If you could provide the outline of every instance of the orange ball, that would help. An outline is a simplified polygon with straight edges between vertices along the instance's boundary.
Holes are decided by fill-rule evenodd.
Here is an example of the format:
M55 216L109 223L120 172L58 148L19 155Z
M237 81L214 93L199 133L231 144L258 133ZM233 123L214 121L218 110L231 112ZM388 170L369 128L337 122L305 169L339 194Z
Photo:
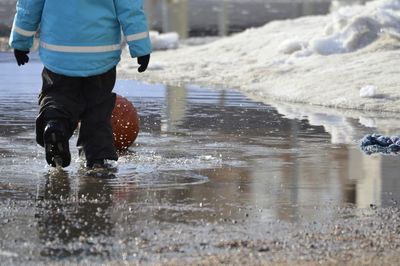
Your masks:
M138 135L139 131L139 123L140 123L138 114L135 108L132 103L125 98L117 94L115 105L112 114L112 125L114 140L114 144L117 150L122 151L127 149L134 142Z

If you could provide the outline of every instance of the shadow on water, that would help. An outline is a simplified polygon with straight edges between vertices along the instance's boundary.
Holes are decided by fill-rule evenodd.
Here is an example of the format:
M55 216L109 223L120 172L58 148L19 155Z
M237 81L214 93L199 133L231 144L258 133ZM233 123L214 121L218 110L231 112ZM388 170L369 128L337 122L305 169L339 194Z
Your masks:
M28 68L17 68L8 60L9 54L0 54L0 95L0 209L2 245L0 255L13 261L32 259L38 260L72 258L77 261L88 256L112 259L126 256L126 249L132 249L139 253L144 246L151 252L159 252L148 242L165 223L178 227L190 225L200 231L203 223L265 223L278 220L293 223L309 220L330 220L335 214L334 207L348 205L363 208L371 205L390 206L399 201L398 157L381 155L367 156L360 151L356 142L362 135L375 131L391 133L398 131L390 117L383 118L378 115L353 113L277 103L269 105L252 101L237 92L208 90L193 86L177 87L145 84L133 81L118 81L115 91L131 100L137 108L141 118L141 130L138 140L126 153L122 154L116 169L99 177L91 175L82 168L80 161L73 161L71 166L62 171L54 171L45 166L44 153L34 142L34 121L37 111L36 100L40 85L40 64L34 58ZM77 159L77 153L72 144L73 157ZM70 142L76 142L75 136Z

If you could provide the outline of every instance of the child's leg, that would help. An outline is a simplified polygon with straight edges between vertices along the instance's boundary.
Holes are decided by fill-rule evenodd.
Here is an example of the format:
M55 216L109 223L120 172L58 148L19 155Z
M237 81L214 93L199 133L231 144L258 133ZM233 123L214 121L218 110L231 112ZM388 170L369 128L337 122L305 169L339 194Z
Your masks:
M77 77L70 77L57 74L48 70L45 67L42 73L43 86L42 84L42 90L39 96L39 102L40 110L39 115L36 120L36 140L39 145L44 146L43 135L46 124L51 120L58 120L62 122L67 132L68 138L70 138L76 128L79 121L79 115L83 110L85 103L82 99L82 94L81 89L82 83L82 79Z
M40 113L36 121L36 135L37 143L46 148L46 161L53 166L60 165L63 167L68 166L70 162L70 155L68 142L76 127L80 114L84 107L84 101L81 100L82 96L81 91L82 80L79 78L69 77L57 74L50 71L45 68L42 73L43 85L41 93L39 97Z
M117 160L118 158L115 147L114 148L111 120L112 111L114 107L116 96L112 91L115 84L116 76L116 69L114 68L103 74L91 77L85 78L82 92L86 101L86 108L84 112L81 116L81 123L79 131L78 143L77 144L85 156L88 164L89 165L96 161L101 161L105 159L112 160Z

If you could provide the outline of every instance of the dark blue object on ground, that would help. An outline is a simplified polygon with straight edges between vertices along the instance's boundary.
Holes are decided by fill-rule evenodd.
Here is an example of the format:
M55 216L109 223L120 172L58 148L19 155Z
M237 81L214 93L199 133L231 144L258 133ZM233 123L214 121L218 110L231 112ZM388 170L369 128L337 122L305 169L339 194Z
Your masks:
M360 141L360 146L363 151L367 154L379 153L390 154L396 154L400 153L400 136L385 136L377 134L371 134L364 136Z

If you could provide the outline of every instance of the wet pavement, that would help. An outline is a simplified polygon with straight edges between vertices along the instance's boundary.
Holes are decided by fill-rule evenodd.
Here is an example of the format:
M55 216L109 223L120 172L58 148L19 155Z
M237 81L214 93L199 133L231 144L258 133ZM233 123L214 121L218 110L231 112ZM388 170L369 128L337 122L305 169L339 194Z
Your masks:
M390 115L343 112L278 103L268 105L252 101L237 92L205 89L194 86L178 87L146 84L134 81L118 81L115 91L132 101L140 114L141 130L138 139L128 151L122 154L115 168L106 172L88 172L79 161L75 147L76 135L70 142L73 159L71 166L62 171L49 168L44 161L44 152L34 141L34 120L37 113L37 95L41 86L40 73L42 67L35 56L25 68L16 67L10 54L2 53L0 59L0 264L67 264L71 263L94 264L101 263L118 264L265 264L277 262L285 264L328 263L395 263L400 246L400 216L397 208L400 198L399 157L378 154L367 156L359 148L357 142L364 134L375 132L390 134L399 132L396 126L396 114Z

